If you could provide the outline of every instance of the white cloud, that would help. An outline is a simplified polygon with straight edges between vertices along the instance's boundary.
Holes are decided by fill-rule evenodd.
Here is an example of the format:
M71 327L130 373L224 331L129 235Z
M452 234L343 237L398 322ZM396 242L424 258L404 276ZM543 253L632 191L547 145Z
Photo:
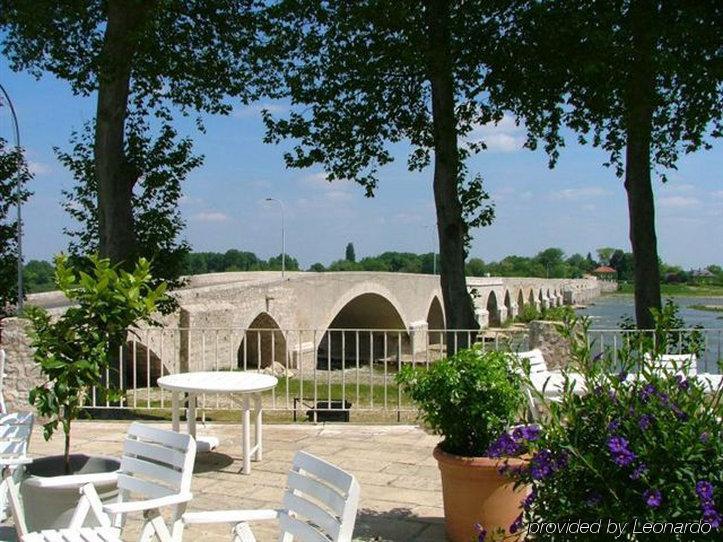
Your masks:
M231 114L232 117L237 118L244 118L258 116L260 117L263 109L267 110L272 114L285 112L288 108L284 105L271 103L261 103L259 104L252 104L245 106L235 108Z
M667 208L687 208L694 207L700 204L700 200L694 197L682 196L668 196L666 197L661 197L659 200L659 206Z
M525 137L524 127L516 125L514 117L510 115L505 114L501 120L497 123L489 123L475 127L467 138L471 141L479 141L484 142L487 146L487 151L504 153L515 152L522 149L526 138Z
M194 219L200 222L213 223L217 223L230 221L232 219L226 214L221 212L211 211L206 212L201 212L194 215L193 216Z
M719 190L711 193L711 195L715 198L719 199L723 199L723 190Z
M48 174L52 172L52 168L49 165L42 162L32 161L32 160L28 162L28 168L31 174L35 176L39 176Z
M551 195L553 199L572 201L602 197L609 194L609 192L599 187L583 187L579 188L571 188L559 190Z

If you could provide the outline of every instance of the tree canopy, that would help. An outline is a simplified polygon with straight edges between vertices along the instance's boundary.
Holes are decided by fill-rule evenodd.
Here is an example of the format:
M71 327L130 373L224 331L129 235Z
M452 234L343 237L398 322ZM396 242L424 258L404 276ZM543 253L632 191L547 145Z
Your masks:
M665 182L667 171L674 169L681 154L711 147L707 137L720 137L723 117L723 50L720 28L723 5L717 1L678 2L670 0L624 0L603 3L593 0L563 0L551 2L524 1L508 3L497 19L501 26L488 67L487 84L495 104L509 108L525 123L529 134L527 145L534 149L541 140L554 165L564 144L562 128L572 128L581 143L589 143L606 151L617 176L625 178L630 220L630 240L633 248L637 326L647 328L654 326L651 308L661 309L654 199L650 171L656 170Z
M18 247L17 242L18 225L15 213L15 206L19 198L21 203L26 201L29 195L26 185L32 179L21 149L10 147L4 139L0 138L0 317L6 315L16 303L18 295L17 280L18 275L17 266Z

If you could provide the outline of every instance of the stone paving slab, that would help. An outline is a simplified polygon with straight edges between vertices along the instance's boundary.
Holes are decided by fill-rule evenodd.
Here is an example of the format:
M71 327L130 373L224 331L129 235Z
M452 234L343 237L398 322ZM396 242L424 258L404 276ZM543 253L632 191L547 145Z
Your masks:
M338 465L356 475L361 485L361 501L356 523L355 540L373 542L422 542L445 541L440 475L431 454L438 438L412 426L338 425L264 425L264 460L253 464L250 476L242 475L241 426L237 424L210 424L197 426L199 435L217 436L221 443L216 451L197 455L192 491L195 499L188 505L191 511L243 508L275 508L279 506L287 474L294 452L303 449ZM130 422L102 422L78 421L73 426L71 451L89 454L120 455L122 441ZM224 524L205 527L193 526L185 531L184 540L211 542L231 541L230 528ZM62 436L58 435L48 443L43 440L42 428L36 427L30 447L31 455L38 456L62 453ZM254 531L259 542L276 541L279 535L276 525L272 522L254 524ZM130 521L124 534L125 540L135 540L138 522ZM153 424L169 428L167 423Z

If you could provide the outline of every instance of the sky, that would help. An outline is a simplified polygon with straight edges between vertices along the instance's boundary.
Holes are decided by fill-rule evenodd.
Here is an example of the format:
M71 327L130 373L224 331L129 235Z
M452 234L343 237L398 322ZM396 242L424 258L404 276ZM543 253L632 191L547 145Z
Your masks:
M184 235L195 251L225 251L231 248L250 251L265 259L281 252L281 218L279 205L264 201L268 197L280 199L284 204L287 252L298 259L302 267L343 258L346 243L353 242L357 258L389 251L431 252L437 246L431 167L420 174L406 170L406 145L393 146L395 161L381 170L379 187L374 198L365 198L363 188L350 182L326 182L322 169L286 169L282 154L291 144L273 145L263 144L262 107L283 115L283 105L263 103L236 107L230 116L205 117L206 134L198 133L189 119L177 122L179 133L193 137L196 152L205 155L204 165L188 176L180 206L187 225ZM523 149L524 130L508 116L497 126L480 126L472 136L484 138L489 148L469 161L469 171L481 174L497 210L493 225L475 230L470 255L490 262L511 254L530 256L548 247L560 247L568 254L593 252L599 247L612 246L629 250L627 205L622 181L603 165L607 157L602 151L575 143L570 136L555 169L549 170L545 153ZM65 248L68 241L61 230L73 224L61 207L61 191L73 185L71 176L56 159L52 147L68 148L69 133L94 117L95 99L74 96L65 82L47 76L38 81L26 74L12 72L0 57L0 80L12 97L19 118L21 142L35 177L29 188L35 193L23 209L25 228L25 259L48 259ZM723 263L723 144L716 142L711 150L684 157L666 185L655 181L659 253L665 262L689 268ZM0 137L12 141L12 126L6 106L0 109Z

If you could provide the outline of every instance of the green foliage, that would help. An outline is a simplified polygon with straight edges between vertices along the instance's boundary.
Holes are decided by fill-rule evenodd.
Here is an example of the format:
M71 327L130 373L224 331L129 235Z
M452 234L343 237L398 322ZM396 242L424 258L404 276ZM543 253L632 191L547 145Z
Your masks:
M140 259L131 273L112 266L108 260L91 256L83 266L88 272L70 267L68 258L60 254L55 260L55 283L72 304L59 318L52 317L44 308L29 306L25 314L32 324L31 337L35 361L46 379L45 383L30 391L30 402L45 419L44 436L48 440L61 425L65 436L66 473L69 466L68 460L71 426L94 386L102 389L109 400L117 400L119 393L113 385L117 367L110 367L109 360L122 344L129 328L142 322L153 323L151 317L166 296L164 282L154 287L148 260ZM106 380L106 371L112 376Z
M325 267L322 263L319 262L312 264L309 269L309 271L316 272L322 272L327 271Z
M345 251L345 258L347 261L354 262L356 261L356 258L355 251L353 243L351 243L351 242L347 244Z
M648 522L713 522L718 515L714 505L723 499L723 441L720 437L720 420L723 415L722 388L707 393L699 380L653 365L658 352L625 344L616 350L608 348L602 357L593 356L593 347L586 339L589 321L570 319L561 330L570 343L573 360L569 369L578 372L588 393L575 393L582 383L574 384L566 370L564 392L559 400L551 401L538 393L538 399L544 405L542 418L533 438L517 440L511 447L530 458L529 468L507 471L516 481L530 486L533 494L526 500L522 524L574 521L594 522L603 519L601 535L586 535L585 540L610 540L611 535L605 533L606 521L627 522L631 535L631 521ZM625 540L704 540L707 536L698 537L639 533ZM580 534L554 535L539 533L535 540L571 541L580 539ZM711 498L701 498L701 483L710 484ZM665 333L666 321L658 315L658 322ZM511 443L510 437L505 435L499 441Z
M574 309L568 305L562 305L539 310L532 304L528 303L523 306L521 311L516 318L516 321L526 323L536 320L555 321L561 322L575 315Z
M192 275L233 271L254 271L281 270L281 255L272 257L267 261L261 259L251 252L230 249L224 253L206 252L193 252L185 255L182 271L184 275ZM287 270L299 270L298 261L292 256L285 254L285 264Z
M463 456L484 456L491 441L505 428L514 422L523 402L519 377L512 368L513 361L509 353L497 351L483 352L478 346L470 349L460 351L454 356L436 362L427 368L405 365L397 376L397 381L421 411L420 416L432 431L445 437L441 444L445 452Z
M30 260L24 267L24 282L26 290L30 293L43 292L51 290L55 288L54 277L54 268L52 264L46 261L36 260Z
M15 148L8 147L6 141L0 137L0 317L9 314L17 301L17 223L14 210L19 195L21 203L27 201L30 194L25 187L32 177L22 152Z
M169 124L163 124L154 138L149 125L140 116L134 115L126 123L125 153L129 168L133 169L139 182L131 197L133 210L138 253L151 262L153 275L156 280L165 280L172 286L178 286L185 258L190 248L187 242L178 238L185 226L178 205L182 192L182 183L191 171L202 164L202 158L192 154L192 141L187 138L178 140L176 131ZM71 239L69 250L74 257L81 258L85 254L97 252L99 243L97 195L98 189L94 160L93 126L87 123L82 133L73 133L71 138L72 150L68 152L55 149L58 159L73 174L76 184L71 189L63 191L65 209L76 222L77 227L64 230Z

